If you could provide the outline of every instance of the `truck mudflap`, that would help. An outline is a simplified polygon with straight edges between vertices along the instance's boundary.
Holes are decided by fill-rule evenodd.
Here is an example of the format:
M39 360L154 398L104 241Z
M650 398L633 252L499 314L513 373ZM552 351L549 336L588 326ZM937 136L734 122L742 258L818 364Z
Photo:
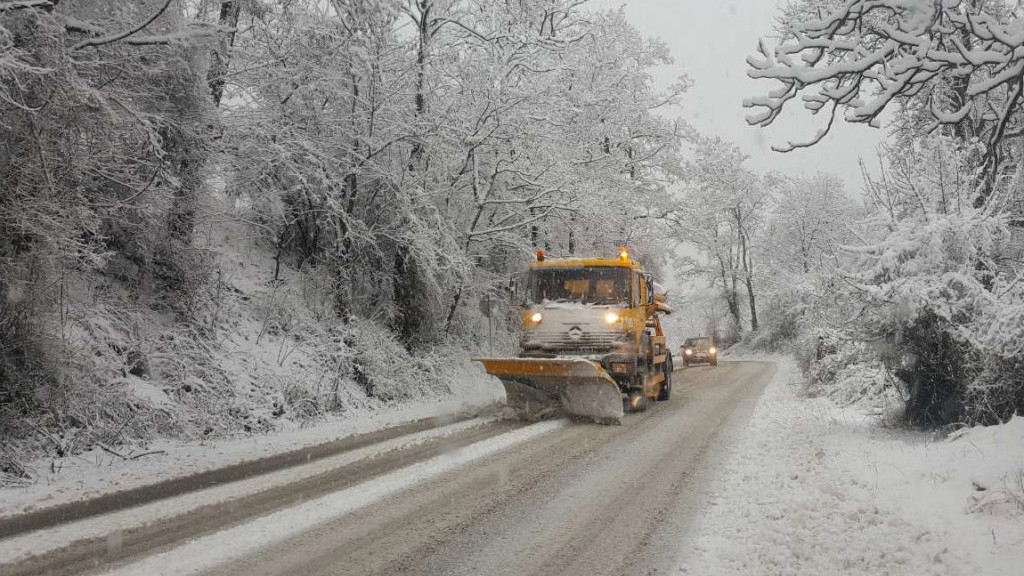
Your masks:
M483 364L487 373L497 377L505 386L508 405L515 409L530 414L541 413L555 402L568 414L606 424L619 424L623 416L623 402L619 387L599 363L590 360L569 358L482 358L477 360Z

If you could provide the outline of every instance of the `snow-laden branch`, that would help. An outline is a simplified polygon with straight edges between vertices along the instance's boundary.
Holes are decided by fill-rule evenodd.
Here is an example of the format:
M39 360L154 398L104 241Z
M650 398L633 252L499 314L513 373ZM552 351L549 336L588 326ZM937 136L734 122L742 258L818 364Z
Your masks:
M90 46L95 47L120 41L125 39L141 31L150 25L166 11L173 0L166 0L159 10L141 24L135 27L125 31L97 38L91 38L82 41L72 47L72 51L76 51Z
M826 126L804 144L789 144L775 149L785 151L820 142L832 128L836 108L843 108L846 121L880 127L879 115L893 103L922 95L928 102L927 108L939 124L961 123L980 110L970 102L974 99L996 100L1013 96L997 92L1007 85L1015 85L1024 71L1024 35L1015 22L1002 22L972 4L958 0L935 2L896 0L848 0L823 17L791 22L787 38L773 49L762 39L755 55L747 58L749 78L774 80L779 86L763 96L746 99L743 106L751 110L746 122L763 127L772 124L790 102L800 95L804 106L814 114L831 102L833 111ZM986 133L990 149L1005 133L1005 126ZM962 88L947 89L951 77L962 83Z
M475 239L522 228L529 225L546 219L557 211L565 211L570 212L575 210L572 207L564 205L551 205L543 208L543 210L535 215L513 223L505 225L477 231L467 231L466 235L468 238Z
M54 8L54 4L53 0L11 0L0 4L0 12L7 11L11 11L21 9L41 9L46 11L50 11Z

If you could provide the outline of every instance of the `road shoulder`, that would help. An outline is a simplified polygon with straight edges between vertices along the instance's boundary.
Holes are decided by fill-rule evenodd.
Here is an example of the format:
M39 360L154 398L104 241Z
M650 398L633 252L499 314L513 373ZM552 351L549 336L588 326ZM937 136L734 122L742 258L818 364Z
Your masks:
M346 443L359 437L381 440L497 411L502 400L500 386L474 397L453 398L445 401L416 403L376 413L326 420L314 426L246 436L195 442L164 439L153 442L142 452L116 456L97 447L83 454L33 462L34 468L49 471L32 484L0 487L0 537L7 535L1 526L18 517L51 513L67 516L64 512L73 508L87 508L94 504L114 499L133 491L142 494L152 492L166 496L172 485L208 475L205 483L218 483L248 475L247 470L263 473L284 467L266 464L279 460L288 466L294 459L288 455L297 455L304 461L340 451ZM153 499L141 497L131 499L132 506Z
M725 462L710 503L682 545L678 568L681 574L843 574L871 576L879 574L1017 574L1022 561L1020 548L1011 545L1024 539L1024 523L1011 512L1003 515L969 513L969 494L952 494L942 480L928 474L941 474L952 461L928 456L944 450L945 442L924 443L919 435L878 429L877 423L834 408L829 402L798 397L800 374L790 358L779 358L779 371L764 393L746 429L739 436Z

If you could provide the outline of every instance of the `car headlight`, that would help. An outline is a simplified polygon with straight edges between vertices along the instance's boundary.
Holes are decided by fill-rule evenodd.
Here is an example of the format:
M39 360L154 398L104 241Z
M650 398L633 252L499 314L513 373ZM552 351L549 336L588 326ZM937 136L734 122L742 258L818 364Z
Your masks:
M709 350L710 355L711 354L715 354L717 350L716 349L715 347L711 347Z
M610 312L606 314L605 319L606 323L611 324L616 323L619 319L619 315L615 312Z
M542 321L543 317L541 313L539 312L535 312L530 318L532 322L538 324Z
M692 355L692 350L690 349L685 349L684 354L687 355Z

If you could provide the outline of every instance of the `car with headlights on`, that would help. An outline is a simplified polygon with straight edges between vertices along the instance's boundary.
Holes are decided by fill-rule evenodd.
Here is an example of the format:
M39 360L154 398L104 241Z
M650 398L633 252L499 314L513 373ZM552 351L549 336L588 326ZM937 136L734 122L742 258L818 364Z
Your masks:
M682 348L682 355L684 366L690 366L696 364L706 363L712 366L717 366L718 362L718 349L712 337L695 337L686 340Z

